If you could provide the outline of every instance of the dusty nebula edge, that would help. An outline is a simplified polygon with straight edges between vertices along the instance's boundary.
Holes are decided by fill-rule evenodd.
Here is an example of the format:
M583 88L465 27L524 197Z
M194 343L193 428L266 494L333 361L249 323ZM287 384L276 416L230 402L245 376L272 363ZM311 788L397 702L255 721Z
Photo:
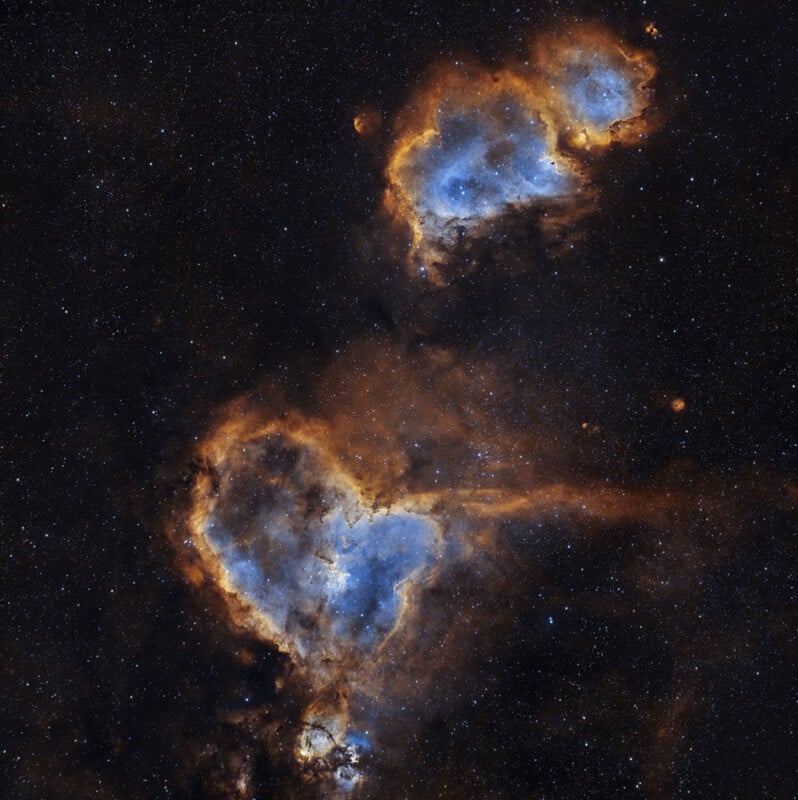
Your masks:
M509 627L513 616L502 609L500 598L538 587L521 585L504 565L517 563L528 578L536 573L528 541L547 526L565 526L577 541L602 536L608 525L623 531L641 552L627 577L637 593L664 607L693 592L742 529L747 511L724 492L667 477L632 487L602 475L602 463L580 461L579 435L536 412L552 400L525 387L510 389L501 368L442 347L416 348L388 339L354 344L317 377L314 395L297 408L280 390L265 389L266 402L243 398L220 410L218 419L194 450L190 494L169 516L168 528L182 570L195 590L219 598L232 630L272 645L289 664L278 690L303 699L299 714L266 709L258 740L287 777L275 797L389 797L391 780L413 728L451 699L440 688L439 675L469 670L468 646ZM628 46L603 27L585 25L531 40L528 59L491 70L465 60L435 68L397 120L387 160L384 202L393 224L409 232L404 260L411 276L445 289L459 242L486 236L507 212L535 210L540 226L576 220L591 189L593 165L610 146L643 142L655 123L650 108L653 55ZM692 565L678 572L652 554L681 549L689 538ZM784 502L763 486L751 485L744 502ZM472 797L450 774L437 797ZM469 627L453 628L450 608L469 603ZM244 764L229 797L252 796ZM645 768L651 787L664 780L656 755ZM673 748L671 724L655 744L666 754ZM479 603L462 587L480 585ZM663 715L679 714L680 697ZM619 602L615 615L634 614ZM374 122L361 119L356 128L365 130Z

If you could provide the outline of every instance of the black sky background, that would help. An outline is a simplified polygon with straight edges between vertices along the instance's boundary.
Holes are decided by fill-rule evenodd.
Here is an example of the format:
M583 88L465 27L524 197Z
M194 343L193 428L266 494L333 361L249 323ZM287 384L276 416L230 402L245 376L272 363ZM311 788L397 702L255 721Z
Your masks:
M207 428L215 408L273 373L296 385L346 343L375 332L405 335L507 361L567 399L573 419L601 419L621 472L630 480L652 476L673 460L687 459L716 475L795 477L796 359L792 96L794 67L790 9L787 3L462 3L271 3L215 6L136 4L8 4L0 15L2 98L0 121L0 236L2 350L0 357L3 615L0 797L215 797L185 765L186 741L221 736L217 713L252 697L268 701L279 662L261 646L257 665L244 670L231 654L239 645L178 576L158 520L173 491L174 464ZM542 255L534 271L472 273L448 297L421 297L379 247L364 247L379 204L384 151L357 138L351 119L365 104L394 115L430 61L464 51L488 61L516 51L529 31L577 13L597 17L644 46L643 22L657 22L657 100L665 121L646 148L612 153L602 168L600 209L586 219L573 256ZM795 797L796 787L796 551L793 521L751 520L751 537L716 593L741 600L717 611L764 621L777 611L788 627L777 645L765 637L750 651L770 680L748 684L719 671L698 738L705 750L685 768L685 785L698 797ZM543 693L568 653L531 650L522 630L499 652L492 708L510 708L527 683ZM579 775L593 779L596 797L637 797L634 775L612 777L600 755L576 768L555 747L532 772L559 797L579 797ZM486 786L523 785L529 765L492 767L489 758L480 773ZM451 742L445 720L424 746L435 754L434 736L472 765L483 756ZM688 413L674 417L666 404L674 396L686 397ZM657 672L655 655L639 669Z

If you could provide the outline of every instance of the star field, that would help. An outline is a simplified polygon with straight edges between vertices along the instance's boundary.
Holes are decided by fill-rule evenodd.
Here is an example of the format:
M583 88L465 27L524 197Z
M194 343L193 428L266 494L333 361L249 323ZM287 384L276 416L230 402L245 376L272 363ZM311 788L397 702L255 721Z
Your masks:
M601 3L286 3L180 6L11 4L3 17L0 219L2 242L0 497L3 509L0 796L14 800L49 798L245 800L269 798L552 798L793 798L798 786L796 660L796 322L789 9L784 3L656 4L644 1Z

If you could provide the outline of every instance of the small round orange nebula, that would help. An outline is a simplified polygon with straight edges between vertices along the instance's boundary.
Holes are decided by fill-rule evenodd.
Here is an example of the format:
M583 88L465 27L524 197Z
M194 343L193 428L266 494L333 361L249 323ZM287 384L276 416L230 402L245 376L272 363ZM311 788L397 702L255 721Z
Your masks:
M356 132L362 136L368 136L372 135L378 131L382 124L382 118L380 113L374 109L365 109L357 114L354 118L353 123Z
M680 397L676 397L671 400L670 405L671 410L675 413L679 413L683 412L686 408L686 402L684 398Z

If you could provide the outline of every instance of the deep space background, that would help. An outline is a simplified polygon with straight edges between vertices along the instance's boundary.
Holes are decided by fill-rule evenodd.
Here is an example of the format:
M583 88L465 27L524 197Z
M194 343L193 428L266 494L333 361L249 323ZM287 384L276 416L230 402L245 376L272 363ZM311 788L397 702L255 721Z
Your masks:
M228 719L247 705L270 703L282 662L266 645L248 641L249 667L234 655L243 646L207 599L191 591L177 567L161 518L185 479L188 446L206 431L219 405L254 390L268 373L296 394L348 344L365 337L445 347L472 358L499 360L551 395L557 422L599 421L589 448L615 482L642 483L664 473L741 498L742 532L702 577L701 590L647 605L639 596L636 619L607 612L607 599L630 557L628 539L612 528L588 541L551 525L533 551L534 576L520 568L503 595L473 584L464 594L513 609L513 624L470 654L469 668L443 675L445 704L409 734L405 760L384 778L386 797L534 798L788 798L798 796L798 548L796 544L796 308L793 174L794 23L788 3L609 2L605 3L340 3L122 4L7 4L0 14L2 101L0 116L0 323L2 642L0 660L0 796L7 798L224 798L232 795L219 752L255 751L256 798L271 797L285 776ZM378 240L386 130L367 143L351 122L365 106L392 118L428 63L466 51L489 63L537 29L574 15L598 19L657 53L656 103L664 120L645 147L611 151L600 166L601 200L581 222L575 248L551 252L528 231L509 270L485 268L468 273L450 293L420 292ZM694 552L678 538L657 573L678 580ZM651 20L660 31L654 42L643 31Z

